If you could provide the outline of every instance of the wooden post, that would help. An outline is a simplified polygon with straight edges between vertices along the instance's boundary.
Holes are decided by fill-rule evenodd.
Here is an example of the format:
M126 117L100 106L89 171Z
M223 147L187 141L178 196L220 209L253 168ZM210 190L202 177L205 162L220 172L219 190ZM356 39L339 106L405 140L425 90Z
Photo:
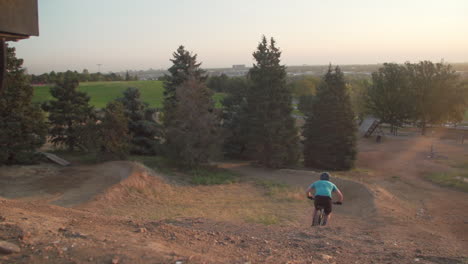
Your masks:
M7 61L6 63L7 57L6 42L4 38L0 38L0 95L1 95L5 87L6 77L6 71Z

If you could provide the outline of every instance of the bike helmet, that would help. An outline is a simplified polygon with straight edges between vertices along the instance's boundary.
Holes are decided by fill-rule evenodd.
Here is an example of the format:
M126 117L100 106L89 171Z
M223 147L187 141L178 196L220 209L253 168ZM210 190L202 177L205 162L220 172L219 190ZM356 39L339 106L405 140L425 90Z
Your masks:
M329 181L330 179L330 174L327 172L323 172L322 174L321 172L320 179L321 180Z

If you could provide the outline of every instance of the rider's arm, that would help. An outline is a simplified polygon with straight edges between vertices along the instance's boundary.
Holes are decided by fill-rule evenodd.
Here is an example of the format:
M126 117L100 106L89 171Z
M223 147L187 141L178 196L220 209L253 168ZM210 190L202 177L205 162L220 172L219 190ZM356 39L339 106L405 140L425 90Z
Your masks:
M309 197L313 197L312 190L313 188L310 186L309 186L306 191L306 195Z
M336 189L336 193L338 194L339 198L338 202L343 202L343 195L339 189Z

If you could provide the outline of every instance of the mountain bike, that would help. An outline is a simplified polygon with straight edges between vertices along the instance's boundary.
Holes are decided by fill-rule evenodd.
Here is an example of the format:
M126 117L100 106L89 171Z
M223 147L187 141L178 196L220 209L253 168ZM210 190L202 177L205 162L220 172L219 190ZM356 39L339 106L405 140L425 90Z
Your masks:
M324 208L319 206L317 208L317 212L312 222L312 226L322 226L326 225L325 219L325 215ZM340 202L333 202L333 204L338 205L342 205L342 203ZM315 199L312 197L308 197L308 199L313 200Z

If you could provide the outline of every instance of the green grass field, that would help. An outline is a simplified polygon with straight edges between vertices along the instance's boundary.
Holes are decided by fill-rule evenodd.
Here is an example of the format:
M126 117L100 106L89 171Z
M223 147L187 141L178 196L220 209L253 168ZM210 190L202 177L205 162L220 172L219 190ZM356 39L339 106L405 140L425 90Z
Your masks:
M163 83L160 81L119 81L117 82L84 82L80 83L79 90L87 93L91 97L90 104L98 108L102 108L105 107L107 103L115 99L123 96L123 91L129 87L135 87L140 89L142 100L154 107L161 107L163 100ZM33 98L33 102L42 102L53 99L49 92L50 86L39 86L35 88L35 93ZM216 102L216 106L220 108L220 100L224 97L224 93L215 93L214 98Z

